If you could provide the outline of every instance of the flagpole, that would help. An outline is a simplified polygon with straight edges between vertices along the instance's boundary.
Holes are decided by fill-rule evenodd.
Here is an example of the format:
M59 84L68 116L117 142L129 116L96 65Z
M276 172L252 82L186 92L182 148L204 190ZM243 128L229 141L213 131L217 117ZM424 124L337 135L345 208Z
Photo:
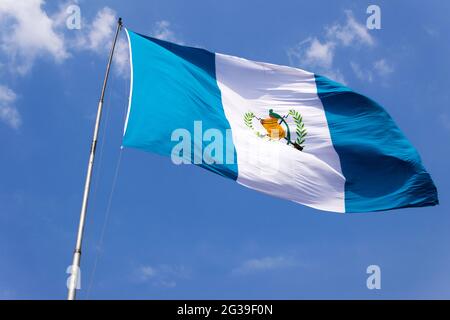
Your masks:
M122 26L122 19L118 18L117 27L115 34L113 43L110 51L109 58L104 79L100 98L97 113L93 136L91 146L84 190L77 237L76 244L73 256L73 262L71 268L71 276L69 281L68 296L67 300L75 300L76 296L77 285L79 277L79 272L81 253L83 235L86 215L93 167L100 124L102 113L104 97L115 47L120 30Z

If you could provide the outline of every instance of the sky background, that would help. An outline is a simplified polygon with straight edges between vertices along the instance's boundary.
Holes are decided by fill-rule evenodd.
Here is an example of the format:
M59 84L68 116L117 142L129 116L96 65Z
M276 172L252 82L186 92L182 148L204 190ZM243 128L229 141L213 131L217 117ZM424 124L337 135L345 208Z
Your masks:
M1 0L0 5L0 208L0 299L66 299L66 268L71 264L94 119L116 18L120 14L126 27L134 31L185 44L255 60L294 66L332 77L381 103L419 152L438 189L441 204L436 207L395 210L389 212L342 215L322 212L259 193L192 165L176 166L167 158L131 149L120 149L129 84L125 33L121 35L105 100L104 114L86 225L82 261L82 289L77 296L82 299L212 299L395 298L450 298L450 219L449 215L450 61L450 1L317 1L282 0L276 1L79 1ZM369 4L379 5L382 13L382 30L365 29L366 10ZM381 266L381 290L368 290L366 268L373 264ZM81 7L81 29L67 29L67 9L72 3Z

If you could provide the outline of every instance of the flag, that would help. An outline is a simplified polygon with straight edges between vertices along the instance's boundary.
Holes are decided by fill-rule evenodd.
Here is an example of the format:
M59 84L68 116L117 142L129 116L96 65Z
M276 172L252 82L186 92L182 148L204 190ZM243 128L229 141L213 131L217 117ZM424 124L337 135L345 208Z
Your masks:
M437 189L423 166L419 155L388 114L379 104L341 84L319 75L296 68L254 61L163 41L126 30L129 42L131 70L131 88L122 146L136 148L171 157L174 163L193 163L249 188L324 211L343 212L362 212L379 211L407 207L420 207L438 204Z

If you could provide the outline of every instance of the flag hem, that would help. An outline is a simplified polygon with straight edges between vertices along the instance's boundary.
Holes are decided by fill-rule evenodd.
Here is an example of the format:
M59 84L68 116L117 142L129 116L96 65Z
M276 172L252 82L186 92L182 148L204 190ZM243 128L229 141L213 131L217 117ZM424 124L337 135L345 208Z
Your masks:
M133 89L133 65L132 50L130 38L129 33L127 28L125 28L125 30L127 37L129 49L129 53L130 71L130 88L128 105L126 117L124 125L123 135L124 137L127 129L127 128L130 112L132 99Z

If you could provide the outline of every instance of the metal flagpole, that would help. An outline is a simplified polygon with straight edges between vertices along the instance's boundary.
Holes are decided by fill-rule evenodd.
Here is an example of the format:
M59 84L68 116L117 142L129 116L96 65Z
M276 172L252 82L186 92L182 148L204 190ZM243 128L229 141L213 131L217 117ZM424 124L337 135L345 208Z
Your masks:
M68 292L68 300L75 300L78 280L81 254L82 242L85 221L92 174L99 129L101 120L104 97L106 87L109 75L110 69L115 47L119 32L122 26L122 19L119 17L113 43L110 51L109 58L104 79L100 98L97 113L93 136L90 153L84 190L78 230L76 244L74 253Z

